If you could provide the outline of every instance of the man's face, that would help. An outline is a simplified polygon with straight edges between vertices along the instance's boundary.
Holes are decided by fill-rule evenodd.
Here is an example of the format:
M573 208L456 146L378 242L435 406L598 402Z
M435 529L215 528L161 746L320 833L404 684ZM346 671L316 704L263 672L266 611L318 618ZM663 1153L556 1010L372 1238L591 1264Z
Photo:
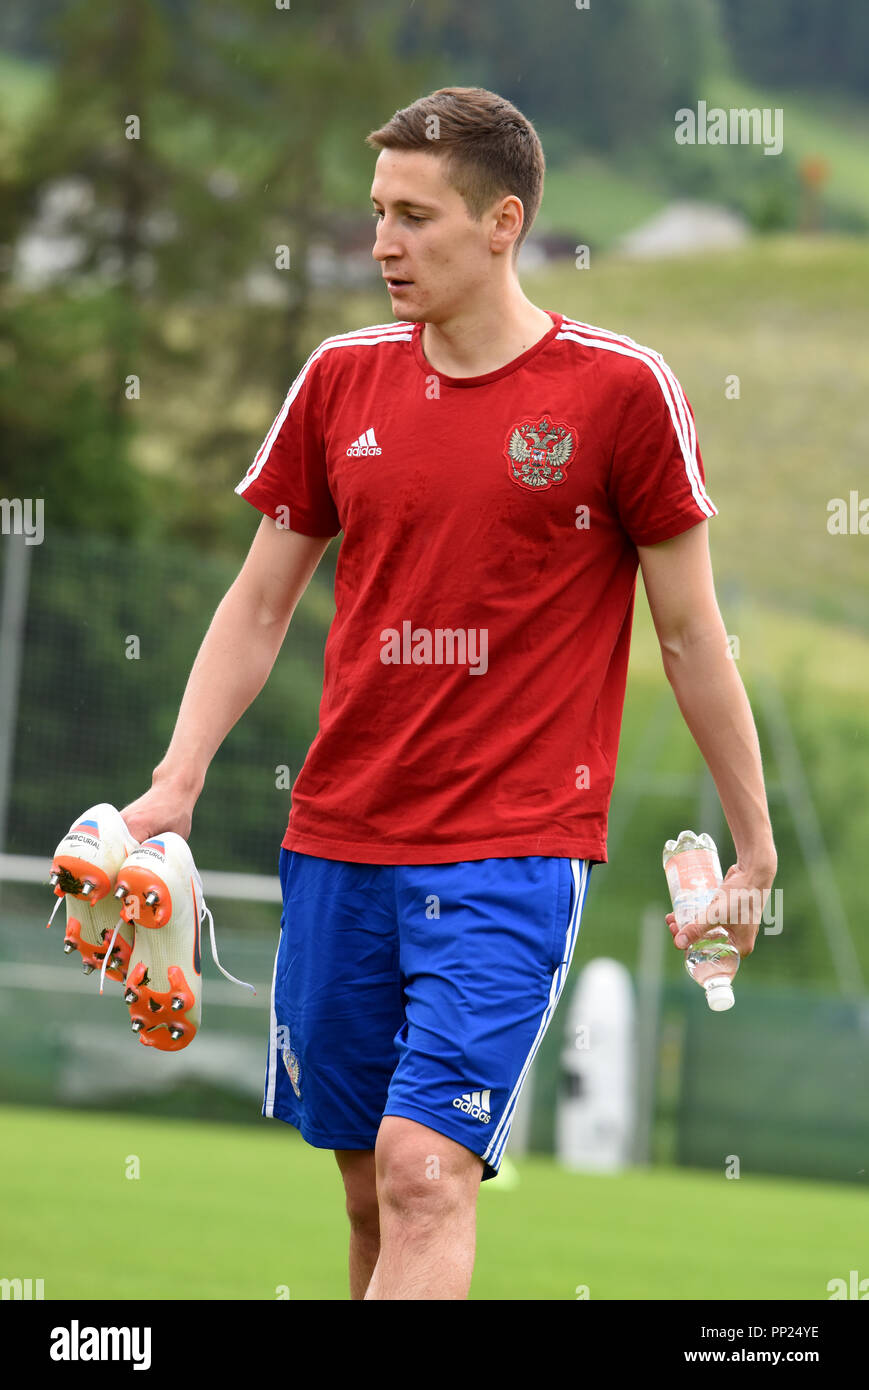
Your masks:
M396 319L440 323L467 309L477 295L490 287L494 268L490 237L496 221L497 201L478 223L471 219L462 196L445 180L443 159L423 151L384 150L379 153L371 193L377 220L373 257L381 264Z

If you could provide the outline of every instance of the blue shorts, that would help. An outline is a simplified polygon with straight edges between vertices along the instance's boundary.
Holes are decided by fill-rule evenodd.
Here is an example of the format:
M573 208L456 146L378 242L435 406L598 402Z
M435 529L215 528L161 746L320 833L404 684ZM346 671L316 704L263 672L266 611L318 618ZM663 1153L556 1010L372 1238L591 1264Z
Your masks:
M272 987L271 1023L263 1114L293 1124L313 1147L374 1150L380 1121L386 1114L410 1118L456 1141L484 1159L483 1180L496 1176L507 1141L519 1092L555 1010L570 967L592 862L553 857L494 858L449 864L382 866L323 859L281 848L280 871L284 905Z

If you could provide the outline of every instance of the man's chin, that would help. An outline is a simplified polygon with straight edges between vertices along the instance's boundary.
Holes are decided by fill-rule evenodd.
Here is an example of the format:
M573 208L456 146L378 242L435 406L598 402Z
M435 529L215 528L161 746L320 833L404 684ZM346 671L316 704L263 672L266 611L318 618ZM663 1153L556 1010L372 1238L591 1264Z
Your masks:
M411 303L404 303L402 296L391 297L391 306L394 317L399 321L410 322L418 322L425 321L424 313L418 307Z

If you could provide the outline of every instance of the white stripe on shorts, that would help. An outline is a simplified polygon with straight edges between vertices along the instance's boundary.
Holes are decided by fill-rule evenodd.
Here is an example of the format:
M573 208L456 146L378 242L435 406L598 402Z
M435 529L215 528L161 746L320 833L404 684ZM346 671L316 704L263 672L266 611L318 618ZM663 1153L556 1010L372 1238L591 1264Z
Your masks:
M574 906L566 933L564 958L553 974L548 1003L543 1013L537 1034L490 1142L483 1156L485 1161L497 1170L507 1142L517 1101L528 1072L553 1015L569 971L579 929L589 873L589 861L572 859L570 863L574 882Z
M281 932L276 951L272 980L270 998L270 1031L263 1111L263 1116L274 1118L274 1103L277 1074L277 1027L275 1007L275 989L277 965L280 948Z

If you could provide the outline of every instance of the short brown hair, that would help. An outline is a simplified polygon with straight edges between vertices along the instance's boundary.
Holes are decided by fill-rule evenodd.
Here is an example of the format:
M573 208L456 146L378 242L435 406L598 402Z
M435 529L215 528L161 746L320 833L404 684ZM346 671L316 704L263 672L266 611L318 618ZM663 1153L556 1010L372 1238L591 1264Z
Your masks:
M420 150L438 155L446 160L445 177L463 198L471 218L477 222L499 197L514 195L522 200L525 217L513 250L516 255L537 214L542 197L545 166L544 152L534 127L513 104L483 88L455 87L440 89L396 112L385 125L366 136L366 143L377 149Z

